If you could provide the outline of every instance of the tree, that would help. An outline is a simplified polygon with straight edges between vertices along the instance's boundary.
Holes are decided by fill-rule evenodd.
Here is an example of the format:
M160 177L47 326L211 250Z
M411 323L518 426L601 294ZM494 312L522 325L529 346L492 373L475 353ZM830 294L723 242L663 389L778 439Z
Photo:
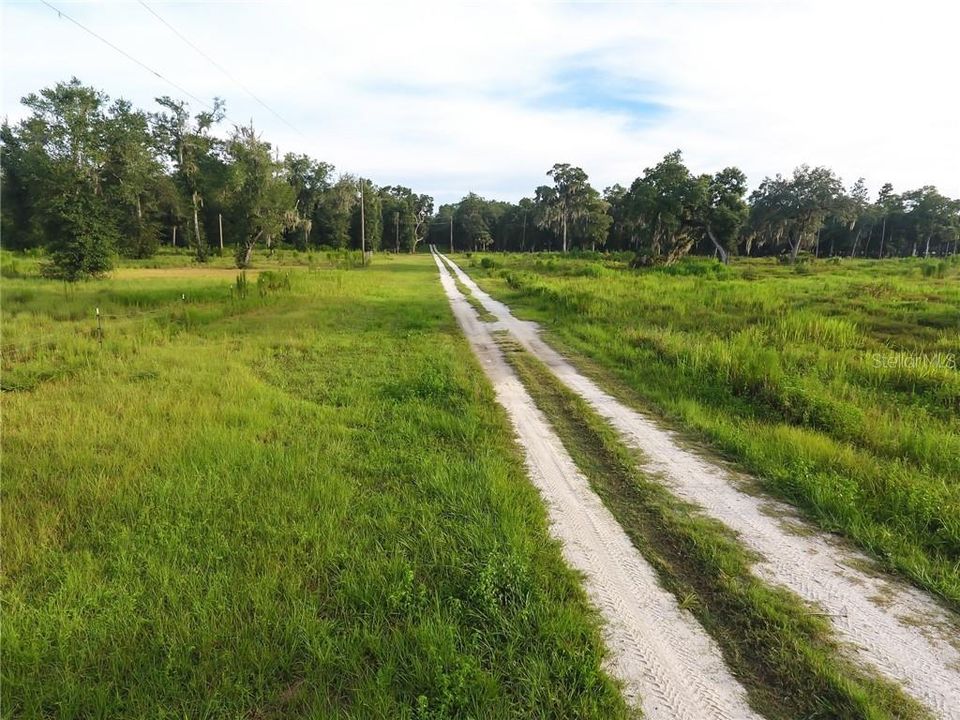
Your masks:
M587 174L580 168L563 163L554 165L547 173L554 181L554 187L541 193L538 187L538 201L548 206L542 207L540 216L542 226L549 226L562 237L562 251L566 252L569 248L568 239L568 227L585 214L590 200L588 180Z
M22 128L13 128L4 120L0 128L0 146L2 154L0 165L0 234L4 247L11 249L24 249L41 245L43 241L42 230L39 225L40 215L36 207L38 198L35 191L36 167L42 152L27 146L22 136Z
M389 186L380 189L382 214L382 225L384 229L384 244L393 247L395 253L399 253L402 247L409 247L413 241L411 237L414 231L414 225L408 204L399 196L402 189Z
M150 134L147 116L142 111L134 110L128 101L118 100L113 105L105 125L106 159L103 170L105 193L111 206L117 214L120 233L120 249L126 255L139 258L149 257L155 252L159 242L161 209L159 200L163 195L159 187L163 180L163 169L157 157Z
M932 186L926 186L903 194L903 199L906 210L906 220L910 227L914 240L913 254L916 254L917 243L923 243L925 258L931 255L931 242L935 240L939 244L940 254L944 254L956 236L956 212L954 202L940 193Z
M51 256L43 268L45 275L69 281L102 274L110 269L118 238L116 222L104 194L103 173L109 155L103 139L106 135L107 117L104 109L108 101L107 96L75 79L27 96L21 101L32 113L14 129L4 128L5 165L8 155L15 163L13 167L19 226L16 231L31 235L47 246Z
M671 264L687 254L702 234L709 191L709 178L693 176L683 163L681 154L679 150L667 154L655 167L645 169L643 176L635 180L623 199L623 211L639 252L638 261Z
M562 207L556 189L542 184L535 189L534 200L534 220L538 228L549 230L556 236L563 234L565 225L562 214Z
M419 244L426 236L429 226L430 219L432 215L434 202L431 196L424 194L417 194L411 193L413 208L414 229L412 237L412 243L410 247L410 252L415 253Z
M427 195L414 193L410 188L399 186L388 186L381 189L380 193L382 206L382 225L385 239L392 236L396 252L400 252L401 246L412 253L416 252L416 248L426 235L429 227L429 222L433 212L433 198Z
M881 219L881 232L878 258L882 258L884 254L884 248L888 235L888 226L892 229L896 222L903 213L903 202L901 197L894 192L892 184L886 182L879 191L876 206Z
M818 239L826 217L837 210L839 199L843 193L843 184L828 168L803 165L794 170L792 177L788 179L778 175L773 178L765 178L758 189L751 194L751 222L753 237L759 237L761 244L768 242L778 245L785 240L788 246L790 262L795 262L801 249L812 246Z
M582 211L577 222L577 236L582 239L584 245L589 242L591 249L595 251L597 246L605 246L613 219L609 214L610 204L593 188L588 186L587 195L584 202Z
M850 230L856 230L850 253L851 258L855 256L865 229L869 228L869 232L872 233L876 218L869 197L865 179L861 176L853 185L848 196L849 200L848 212L846 217L850 222ZM833 254L831 246L831 255Z
M725 265L729 262L729 255L736 250L742 229L747 219L749 211L745 198L746 190L746 175L736 167L729 167L702 181L707 185L707 199L702 212L704 231Z
M533 221L535 214L535 203L533 199L525 197L518 202L516 210L517 220L515 224L518 237L518 245L520 250L534 249L536 247L539 234Z
M627 208L628 202L628 190L618 183L604 189L603 196L608 205L608 212L611 218L611 224L607 246L615 250L623 250L628 248L635 242L635 234L631 233L631 229L629 225Z
M350 243L351 220L353 216L353 210L359 201L357 177L349 174L343 174L338 177L337 181L321 193L321 200L315 212L319 236L322 244L341 249L346 249Z
M113 256L118 242L118 234L114 223L100 197L89 184L89 180L79 177L74 192L52 199L47 208L51 211L47 223L51 239L48 244L49 260L42 267L42 274L47 277L72 282L88 277L99 277L111 269Z
M167 112L152 113L150 117L157 143L174 164L178 184L189 200L192 213L192 232L189 242L193 245L197 261L205 262L208 256L208 247L199 219L199 213L204 197L204 189L202 179L202 164L215 147L217 140L210 135L211 128L221 121L225 115L223 101L215 97L212 110L201 112L191 118L187 104L165 96L155 100Z
M239 268L249 267L253 249L260 240L268 241L297 223L294 191L284 179L282 165L273 160L270 145L258 136L252 126L236 128L227 146L231 170L228 194L228 206L237 224L240 238L236 250L236 263Z
M325 195L330 190L330 178L334 170L333 166L325 162L315 161L307 155L288 153L284 158L284 169L286 182L293 188L296 199L297 221L296 227L292 231L294 244L301 250L307 249L316 218L317 211Z
M456 222L468 240L472 245L474 250L479 249L485 250L492 244L493 240L489 225L485 216L485 200L474 193L469 193L458 205L456 209Z

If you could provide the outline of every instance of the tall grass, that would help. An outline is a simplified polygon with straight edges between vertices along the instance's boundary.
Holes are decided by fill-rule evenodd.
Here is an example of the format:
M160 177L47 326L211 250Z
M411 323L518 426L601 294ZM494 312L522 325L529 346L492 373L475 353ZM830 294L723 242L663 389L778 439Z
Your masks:
M238 296L234 273L203 278L172 269L170 278L116 279L69 288L30 277L3 280L3 595L3 717L114 718L407 717L622 717L628 714L616 686L600 667L603 655L597 620L549 534L539 497L527 480L507 423L449 312L429 257L410 257L355 270L303 269L262 282L265 290ZM92 330L95 305L108 317L102 347ZM41 345L29 345L40 331L51 335Z
M617 392L664 415L756 473L770 490L803 508L824 527L848 535L883 562L960 608L960 264L945 263L943 274L926 272L923 261L812 263L804 276L769 261L743 261L727 268L697 260L670 270L629 270L621 261L605 260L603 277L584 276L577 269L598 260L515 255L497 257L499 267L486 269L475 263L471 270L484 287L516 308L521 316L540 320L560 345L586 362Z

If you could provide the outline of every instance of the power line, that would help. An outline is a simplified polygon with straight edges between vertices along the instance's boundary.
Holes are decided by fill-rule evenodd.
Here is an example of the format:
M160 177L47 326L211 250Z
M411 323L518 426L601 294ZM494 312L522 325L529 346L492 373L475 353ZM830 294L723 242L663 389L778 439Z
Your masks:
M215 109L203 100L194 95L179 85L117 46L105 38L76 20L45 0L40 0L41 3L57 13L59 17L66 19L136 64L170 85L185 95L212 111ZM227 115L223 116L230 119Z
M306 137L302 132L255 94L221 65L179 31L169 22L160 15L143 0L139 0L139 4L195 51L229 79L241 88L259 104L302 137Z

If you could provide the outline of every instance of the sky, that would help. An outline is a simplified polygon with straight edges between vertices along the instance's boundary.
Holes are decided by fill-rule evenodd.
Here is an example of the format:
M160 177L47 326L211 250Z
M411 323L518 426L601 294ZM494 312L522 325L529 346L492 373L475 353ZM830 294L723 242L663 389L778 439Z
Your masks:
M26 115L19 98L72 76L147 110L161 94L186 99L198 110L213 97L225 98L228 117L220 131L251 122L282 152L304 152L382 185L403 184L448 203L473 190L485 197L512 200L531 195L555 162L582 166L597 189L630 182L672 150L681 149L690 168L699 174L739 165L755 187L765 176L788 172L801 163L830 166L850 185L862 175L875 192L886 181L901 191L932 183L951 197L960 197L960 3L919 0L896 2L627 2L609 3L443 2L228 2L49 1L55 6L180 87L173 87L36 0L2 0L0 66L2 113L13 123ZM212 59L212 64L152 14L150 8Z

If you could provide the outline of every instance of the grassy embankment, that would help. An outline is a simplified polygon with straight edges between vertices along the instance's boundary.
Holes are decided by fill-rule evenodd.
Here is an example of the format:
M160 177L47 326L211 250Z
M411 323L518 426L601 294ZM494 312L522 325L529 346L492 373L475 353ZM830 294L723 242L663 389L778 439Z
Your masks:
M235 272L170 269L164 278L135 273L70 288L32 276L36 264L26 258L2 280L3 346L3 715L9 717L506 717L625 717L617 687L600 669L602 650L596 618L548 534L544 510L524 472L506 423L452 318L430 257L383 259L363 270L271 267L261 295L253 272L246 298L236 291ZM102 348L95 333L94 306L106 316Z
M484 288L513 307L521 317L541 321L553 341L610 390L636 406L650 408L757 475L765 488L799 506L823 527L847 535L887 565L960 608L960 365L960 264L940 261L820 262L797 270L768 261L741 261L727 268L711 262L692 261L667 269L634 271L613 260L530 255L460 258Z

